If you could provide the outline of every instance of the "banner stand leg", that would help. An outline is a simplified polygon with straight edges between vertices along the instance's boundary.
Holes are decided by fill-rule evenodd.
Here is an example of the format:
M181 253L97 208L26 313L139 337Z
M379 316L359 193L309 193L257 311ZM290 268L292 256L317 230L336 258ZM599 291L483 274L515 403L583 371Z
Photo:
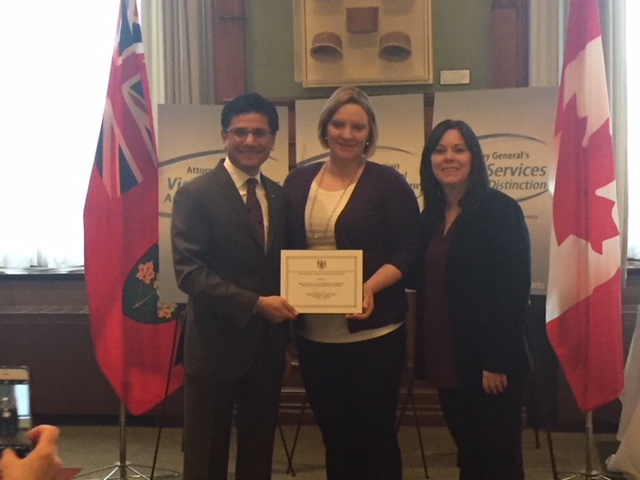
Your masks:
M594 445L593 436L593 424L592 411L588 411L586 415L585 427L586 447L586 465L585 469L571 476L567 477L561 480L567 480L581 478L589 480L603 479L606 480L613 480L610 478L603 475L598 471L592 469L592 457L591 453Z
M124 403L120 401L119 424L120 429L119 454L119 461L115 464L77 475L72 479L97 480L107 480L111 479L116 480L140 479L149 480L164 478L173 478L178 477L179 473L172 470L158 469L154 472L151 466L146 466L131 464L127 461L126 448L126 411ZM139 470L151 470L150 475ZM101 472L107 472L105 477L100 476ZM86 478L97 473L97 477Z
M396 423L395 429L397 435L401 426L409 401L411 401L415 425L420 449L422 463L425 479L429 479L426 455L421 432L421 426L419 419L413 391L415 376L409 372L408 366L405 366L405 372L408 384L403 403L398 417Z

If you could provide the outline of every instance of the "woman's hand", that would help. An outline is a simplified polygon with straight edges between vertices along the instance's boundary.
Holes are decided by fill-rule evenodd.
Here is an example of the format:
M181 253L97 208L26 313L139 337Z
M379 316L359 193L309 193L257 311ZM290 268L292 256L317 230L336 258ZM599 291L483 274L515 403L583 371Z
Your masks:
M484 390L487 394L496 395L502 393L506 390L507 386L507 375L505 374L494 373L494 372L483 371L483 375L482 384Z
M383 264L363 285L363 312L359 313L346 315L347 320L365 320L370 316L374 309L374 295L402 279L402 273L394 266L390 264Z
M349 314L345 316L349 320L366 320L370 316L373 311L374 307L374 295L370 288L367 286L367 282L363 286L363 313Z

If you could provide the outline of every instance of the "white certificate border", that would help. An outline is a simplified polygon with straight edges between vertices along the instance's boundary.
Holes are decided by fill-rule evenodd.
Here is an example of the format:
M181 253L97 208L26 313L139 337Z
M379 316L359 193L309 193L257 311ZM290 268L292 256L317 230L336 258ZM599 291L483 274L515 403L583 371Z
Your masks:
M329 258L339 258L343 260L349 260L349 257L353 257L355 277L354 302L348 305L309 305L299 306L293 305L299 313L316 313L325 314L330 313L343 314L362 313L363 277L363 250L281 250L281 296L286 299L290 298L289 291L289 260L293 258L306 258L310 259Z

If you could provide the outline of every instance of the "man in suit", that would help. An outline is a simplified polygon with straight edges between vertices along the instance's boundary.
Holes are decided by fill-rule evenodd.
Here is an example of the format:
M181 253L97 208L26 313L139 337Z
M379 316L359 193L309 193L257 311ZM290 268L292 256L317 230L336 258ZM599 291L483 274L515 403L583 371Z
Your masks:
M213 170L191 181L178 190L174 198L171 233L175 275L179 286L189 296L184 348L185 383L184 454L184 480L226 480L232 420L236 408L237 445L236 480L262 480L271 478L272 455L288 333L288 322L296 319L297 311L279 295L280 252L284 245L287 202L284 192L280 186L259 172L272 151L279 126L276 108L259 94L249 93L237 97L223 108L221 119L221 134L228 155Z

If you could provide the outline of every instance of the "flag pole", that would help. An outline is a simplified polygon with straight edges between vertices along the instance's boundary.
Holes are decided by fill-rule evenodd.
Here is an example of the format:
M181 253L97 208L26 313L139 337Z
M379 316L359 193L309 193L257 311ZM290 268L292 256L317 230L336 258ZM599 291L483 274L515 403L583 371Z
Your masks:
M592 452L594 447L593 430L593 411L586 412L585 425L585 444L586 448L585 455L585 469L561 480L568 480L576 478L583 478L589 480L603 479L606 480L613 480L610 478L603 475L598 471L593 469Z
M155 474L151 466L147 466L132 464L127 460L126 437L126 410L124 402L120 400L119 421L119 461L111 465L96 469L73 477L73 479L98 480L130 480L137 479L152 480L155 478L173 478L178 477L179 473L177 471L165 469L156 469L160 472ZM140 469L152 470L150 474L141 473ZM101 472L109 472L103 477L99 476ZM88 476L98 474L98 477L86 478Z
M176 471L167 469L157 469L156 464L160 441L161 427L159 430L154 451L154 456L152 466L133 465L129 463L127 459L126 436L126 409L124 401L121 398L119 409L119 460L117 463L75 476L73 479L85 478L85 477L103 472L110 471L107 475L100 480L120 479L119 480L137 479L152 480L156 478L174 478L180 474ZM177 340L180 321L176 319L175 324L173 342L175 346L172 350L170 358L169 367L166 386L164 394L163 407L161 417L164 417L166 402L169 395L172 373L172 368L175 363L177 351ZM138 469L150 470L150 474L143 474ZM98 478L92 478L84 480L99 480ZM132 476L127 475L132 472Z

